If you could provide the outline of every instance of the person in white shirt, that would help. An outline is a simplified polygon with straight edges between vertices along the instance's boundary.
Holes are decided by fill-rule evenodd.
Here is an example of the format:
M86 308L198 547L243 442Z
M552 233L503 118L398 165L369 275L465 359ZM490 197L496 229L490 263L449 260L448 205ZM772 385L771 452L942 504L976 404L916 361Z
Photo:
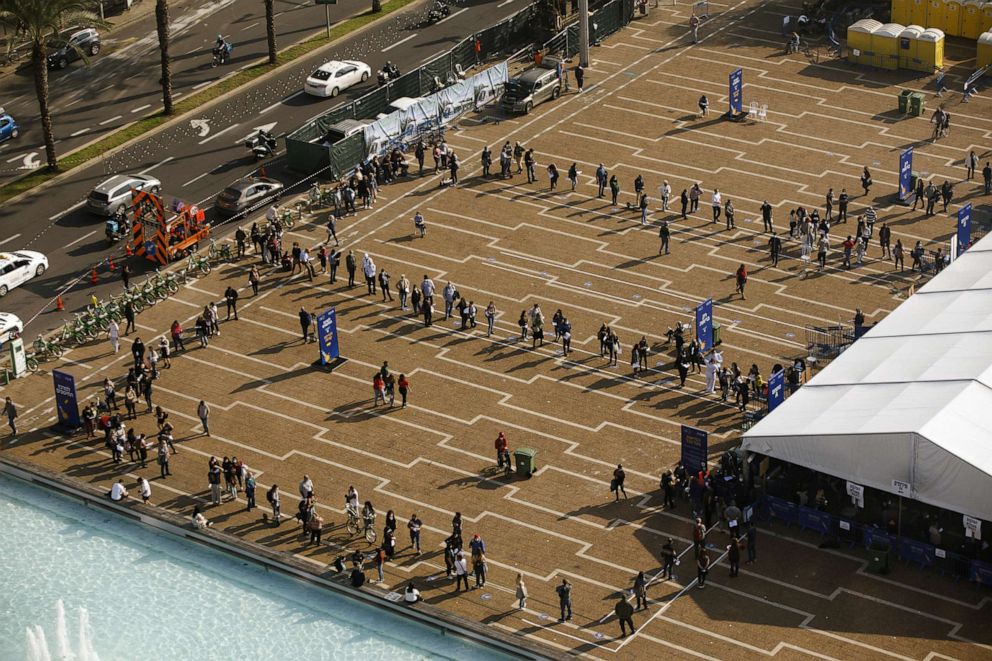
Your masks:
M199 529L204 529L211 526L212 522L208 521L203 514L199 505L196 505L192 516L192 523L194 528Z
M419 591L415 587L412 582L407 585L404 595L404 601L407 603L415 603L421 600L421 595Z
M376 280L377 268L369 254L365 252L363 259L362 266L362 270L365 277L369 295L376 295Z
M109 339L115 354L119 352L119 339L120 335L119 326L115 320L111 319L107 331Z
M110 498L114 501L121 501L127 498L129 494L126 488L125 488L123 479L121 479L116 483L114 484L110 492Z
M713 216L712 222L716 223L719 219L722 207L722 198L718 189L714 189L711 202L712 206Z
M456 558L455 562L456 582L456 591L460 591L462 581L464 581L465 589L469 591L467 562L464 558L463 554L459 553Z
M359 508L359 504L358 491L352 486L349 487L346 497L346 503L347 509L353 513L357 519Z
M266 218L270 223L274 223L277 219L278 215L278 207L274 205L267 210L266 214Z
M660 195L662 202L662 211L666 211L669 210L669 202L672 191L671 187L666 179L663 184L660 188Z
M150 500L151 494L151 490L150 485L147 479L141 476L138 481L138 488L142 498L142 502L146 503Z
M313 494L314 488L313 483L311 479L308 475L304 475L302 480L299 486L299 490L301 498L305 499L309 496Z

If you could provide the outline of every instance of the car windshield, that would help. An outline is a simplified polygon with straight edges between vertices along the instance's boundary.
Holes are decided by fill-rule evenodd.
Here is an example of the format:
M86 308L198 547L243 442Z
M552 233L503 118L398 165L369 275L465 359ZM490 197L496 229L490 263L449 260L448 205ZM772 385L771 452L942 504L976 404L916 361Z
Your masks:
M535 86L531 83L517 79L508 81L505 85L505 91L514 96L525 96L531 93L534 87Z
M331 77L332 73L328 71L317 69L311 76L311 78L324 81L328 80Z
M17 252L13 253L15 257L20 258L18 259L29 260L33 258L29 255L22 253Z

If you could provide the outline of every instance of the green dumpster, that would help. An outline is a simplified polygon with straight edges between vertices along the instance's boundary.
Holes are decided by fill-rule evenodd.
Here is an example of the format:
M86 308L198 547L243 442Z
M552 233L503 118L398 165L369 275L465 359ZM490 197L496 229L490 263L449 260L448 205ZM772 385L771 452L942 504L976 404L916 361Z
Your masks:
M712 339L713 347L720 345L722 341L721 336L722 325L716 322L712 322Z
M909 97L914 93L910 90L903 90L898 96L898 104L899 112L905 114L909 112Z
M529 478L536 470L536 464L535 459L537 452L535 449L527 448L520 448L514 451L514 455L516 467L516 473L518 477L525 478Z
M925 108L925 96L923 93L915 92L910 95L910 114L917 117L923 116Z
M881 541L873 541L868 549L868 570L874 573L883 574L889 573L890 567L889 558L890 560L890 546L887 542Z

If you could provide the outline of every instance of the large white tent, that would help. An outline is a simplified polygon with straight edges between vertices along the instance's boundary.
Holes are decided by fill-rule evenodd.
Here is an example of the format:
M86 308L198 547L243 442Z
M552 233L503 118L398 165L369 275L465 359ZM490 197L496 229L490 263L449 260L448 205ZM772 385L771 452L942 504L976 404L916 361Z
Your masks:
M989 521L992 517L992 239L987 237L972 247L851 346L775 410L744 434L743 448L895 494L894 479L911 485L913 499Z

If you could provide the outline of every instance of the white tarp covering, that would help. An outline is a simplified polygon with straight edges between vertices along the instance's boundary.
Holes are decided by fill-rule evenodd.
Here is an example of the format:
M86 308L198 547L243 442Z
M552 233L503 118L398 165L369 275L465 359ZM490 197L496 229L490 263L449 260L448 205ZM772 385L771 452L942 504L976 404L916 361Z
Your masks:
M423 134L446 124L467 111L477 109L498 98L508 77L508 67L506 62L502 62L479 73L426 97L406 110L394 112L364 127L364 136L369 158L377 154L381 156L396 146L407 145Z
M984 238L855 343L768 416L745 433L743 448L895 494L893 479L910 483L914 499L992 522L992 239Z

